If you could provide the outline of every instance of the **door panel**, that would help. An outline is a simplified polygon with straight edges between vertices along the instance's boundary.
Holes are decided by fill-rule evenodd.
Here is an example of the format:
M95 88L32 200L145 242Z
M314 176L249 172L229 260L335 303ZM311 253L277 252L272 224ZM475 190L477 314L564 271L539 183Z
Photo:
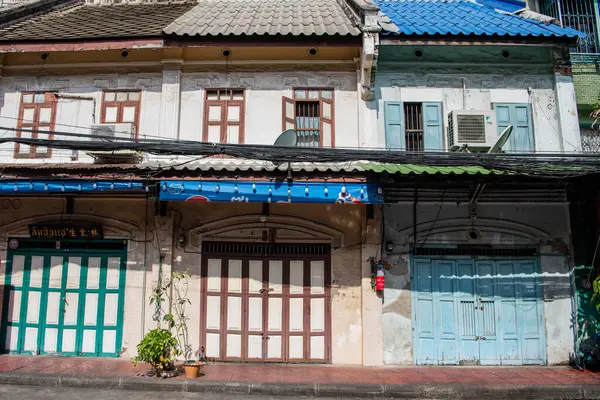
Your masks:
M417 346L416 359L419 364L437 364L437 352L435 338L435 328L434 323L436 316L434 304L434 292L432 275L433 273L433 262L430 260L415 260L415 269L414 273L416 292L415 290L416 298L413 303L415 312L414 313L417 336L416 340Z
M415 363L420 364L474 364L501 365L544 364L545 358L544 316L540 277L537 271L538 265L535 260L449 259L436 260L415 258L412 263L412 286L416 289L413 293L413 322L415 329Z
M117 356L120 348L123 305L124 271L125 264L120 256L112 257L112 275L114 289L107 288L107 256L66 255L53 251L40 251L36 255L9 254L9 267L7 271L6 284L14 288L9 295L9 306L12 310L6 321L10 326L3 332L5 345L9 351L18 353L111 356ZM12 285L15 280L20 286Z
M496 321L496 276L496 262L489 260L476 261L477 282L476 286L478 302L477 303L478 308L477 317L479 344L479 360L481 365L496 365L500 363L497 346Z
M327 362L329 358L328 340L329 334L329 282L327 264L320 260L274 259L254 260L207 257L202 272L203 311L202 336L207 357L226 360L281 362Z
M454 297L456 280L454 271L455 267L454 261L442 260L437 260L435 264L437 283L437 288L436 292L437 298L436 326L435 328L439 338L437 359L443 364L454 364L458 363L456 338L457 334L456 329L456 322L457 318Z

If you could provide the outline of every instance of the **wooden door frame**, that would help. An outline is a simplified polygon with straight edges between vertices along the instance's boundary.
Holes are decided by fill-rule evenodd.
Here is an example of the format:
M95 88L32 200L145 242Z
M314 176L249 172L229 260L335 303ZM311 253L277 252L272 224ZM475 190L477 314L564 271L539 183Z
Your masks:
M331 256L321 256L300 255L296 256L281 255L273 256L237 256L230 254L203 254L201 258L200 323L200 345L206 349L206 334L218 332L205 329L207 314L208 259L221 259L220 288L221 316L219 334L220 361L312 363L331 363ZM249 261L261 261L263 270L263 287L266 295L263 295L263 314L262 318L263 334L281 335L282 339L281 359L266 359L267 351L266 339L263 342L263 359L248 359L248 326L247 311L250 297L258 297L249 295ZM227 315L225 298L227 294L224 290L227 286L227 276L225 267L231 259L242 261L242 336L241 357L232 358L226 357L226 340L227 330L224 324L227 320ZM296 359L292 360L288 359L289 327L289 261L304 261L303 277L304 285L303 294L293 296L303 298L304 319L303 344L304 360ZM268 331L268 300L269 264L271 260L282 261L282 294L276 297L282 297L282 332ZM324 297L324 322L325 332L314 334L310 333L310 320L309 316L310 298ZM310 294L310 261L324 261L324 293L321 297ZM325 345L324 352L324 359L310 360L310 336L324 336Z
M25 320L27 311L25 294L29 292L29 272L32 256L43 256L42 284L40 288L40 318L38 318L38 353L43 354L44 339L46 324L46 317L45 312L47 300L49 271L52 256L63 257L63 268L61 274L61 297L68 292L78 292L78 304L77 321L81 317L83 322L83 315L85 303L83 296L90 291L84 286L87 281L87 264L90 257L101 257L99 281L99 288L91 291L99 293L97 313L97 318L104 317L104 313L100 311L101 305L100 294L106 295L107 291L118 294L116 322L116 327L107 330L116 330L115 339L115 353L103 353L101 346L97 349L94 354L78 351L78 347L81 343L84 328L83 323L77 325L75 352L60 353L64 355L102 357L119 357L121 352L124 326L124 304L126 277L127 247L121 250L97 248L93 249L79 249L71 251L43 248L7 249L7 263L5 277L5 288L3 306L1 311L0 348L4 353L21 353L24 345L24 330L27 324ZM9 303L10 291L14 290L11 284L13 259L15 255L24 255L23 275L21 289L20 315L18 324L8 323ZM80 282L78 289L67 289L66 284L66 271L65 266L71 257L81 257L81 265ZM120 257L119 289L106 289L107 262L109 257ZM11 351L6 345L7 330L9 325L15 325L19 327L17 351ZM59 315L59 335L57 339L57 350L62 347L61 339L64 328L63 315ZM96 335L102 334L104 330L96 321ZM102 240L101 243L122 242L121 240ZM97 338L96 345L102 344ZM53 244L56 240L47 240ZM18 239L22 242L28 239Z

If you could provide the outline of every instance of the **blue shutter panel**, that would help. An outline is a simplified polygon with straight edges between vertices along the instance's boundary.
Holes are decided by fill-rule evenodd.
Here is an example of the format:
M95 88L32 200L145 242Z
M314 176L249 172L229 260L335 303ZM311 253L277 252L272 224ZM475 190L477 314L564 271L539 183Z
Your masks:
M430 103L426 102L422 104L423 126L423 133L424 151L443 151L444 147L443 135L442 112L442 103Z
M508 125L513 125L513 130L507 143L503 148L503 151L520 153L521 152L532 152L534 148L529 104L524 104L516 103L514 104L494 104L494 109L496 112L496 117L498 132L499 136Z
M511 143L512 150L516 152L532 152L534 148L531 125L531 121L528 104L513 104L513 129Z
M385 101L384 106L385 136L386 140L386 150L396 150L405 149L405 139L403 122L404 122L403 104L400 102Z

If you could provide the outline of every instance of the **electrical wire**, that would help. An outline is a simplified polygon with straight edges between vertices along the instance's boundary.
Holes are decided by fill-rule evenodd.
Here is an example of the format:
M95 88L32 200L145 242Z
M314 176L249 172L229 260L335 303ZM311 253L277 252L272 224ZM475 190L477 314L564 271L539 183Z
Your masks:
M69 124L54 122L54 126L73 128L89 131L91 132L92 128L89 126L85 126ZM171 141L175 139L161 137L157 135L152 135L138 134L138 138L139 137L151 138L164 141ZM12 117L4 116L0 116L0 119L6 119L13 120L21 122L26 121L30 122L23 118ZM115 133L119 133L125 135L129 134L131 132L119 131L115 131ZM86 135L89 137L95 137L97 136L90 133ZM47 133L54 133L52 132L44 131ZM121 124L119 123L113 123L116 124Z
M446 189L444 189L440 202L440 205L433 223L427 234L425 238L421 243L420 248L424 248L423 247L426 243L429 237L438 221L442 208L444 204L444 200L446 193Z
M157 155L174 155L193 156L197 159L208 156L225 155L238 158L268 161L275 163L299 162L310 163L340 163L356 161L366 161L410 165L409 164L460 167L479 166L488 169L507 171L536 176L544 176L549 178L583 176L593 173L600 169L600 154L579 153L575 154L554 153L544 154L476 153L384 151L358 150L346 148L304 148L239 144L224 144L182 140L165 141L152 139L129 139L106 136L94 136L94 140L88 135L78 133L54 131L54 135L89 139L85 141L13 137L0 138L0 144L10 142L61 149L88 151L106 151L129 150L144 152ZM0 126L0 129L47 134L49 132L33 129L20 129ZM182 162L186 164L196 159ZM556 165L564 166L557 170Z

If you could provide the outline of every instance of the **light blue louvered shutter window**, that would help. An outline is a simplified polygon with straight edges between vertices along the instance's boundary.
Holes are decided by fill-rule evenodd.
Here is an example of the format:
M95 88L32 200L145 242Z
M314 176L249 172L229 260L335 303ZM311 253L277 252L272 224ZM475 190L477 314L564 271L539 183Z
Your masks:
M504 151L518 153L529 153L534 151L534 145L531 118L530 108L529 104L519 103L498 103L493 105L496 113L496 118L498 133L499 136L507 126L512 125L513 130L507 143L503 148Z
M404 150L405 148L404 119L403 106L402 102L386 101L384 105L385 136L386 140L386 150Z
M423 128L423 146L425 151L443 151L444 148L442 114L442 104L439 103L426 102L422 104Z

